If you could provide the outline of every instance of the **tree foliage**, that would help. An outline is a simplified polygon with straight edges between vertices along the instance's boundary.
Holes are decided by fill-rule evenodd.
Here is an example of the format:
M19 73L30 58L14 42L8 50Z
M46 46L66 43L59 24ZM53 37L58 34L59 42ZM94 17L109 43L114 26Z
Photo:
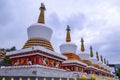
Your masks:
M116 70L116 74L120 79L120 68L118 68L117 72Z
M0 50L3 51L4 51L8 52L17 50L15 46L13 46L13 47L5 49L6 48L1 48Z
M2 63L6 64L10 64L10 58L7 56L5 56L5 57L2 62Z

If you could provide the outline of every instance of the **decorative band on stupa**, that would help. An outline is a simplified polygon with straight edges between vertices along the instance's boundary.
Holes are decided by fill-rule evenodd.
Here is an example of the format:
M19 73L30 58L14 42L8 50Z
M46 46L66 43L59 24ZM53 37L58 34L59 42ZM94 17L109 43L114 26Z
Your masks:
M29 39L25 44L23 47L23 48L27 48L31 47L35 45L36 46L41 46L53 51L54 51L54 50L50 42L50 41L38 38L32 38L34 39Z

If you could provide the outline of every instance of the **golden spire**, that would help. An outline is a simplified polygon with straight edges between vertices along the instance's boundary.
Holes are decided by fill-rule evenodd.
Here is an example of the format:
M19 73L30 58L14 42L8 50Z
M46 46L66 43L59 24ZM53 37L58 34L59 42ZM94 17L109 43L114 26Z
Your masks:
M104 57L104 64L106 64L106 59Z
M108 59L107 61L107 66L109 66Z
M46 9L44 3L41 3L40 11L41 11L39 16L38 23L43 23L44 24L45 23L44 18L44 12Z
M103 64L103 59L101 54L100 58L101 56L101 61Z
M70 28L68 24L67 26L67 30L66 28L67 33L66 38L66 42L70 42L71 41L70 32Z
M90 45L90 57L93 57L92 45L91 47Z
M97 50L96 52L96 57L99 62L99 56Z
M81 40L81 52L84 52L85 50L84 45L84 41L82 37Z

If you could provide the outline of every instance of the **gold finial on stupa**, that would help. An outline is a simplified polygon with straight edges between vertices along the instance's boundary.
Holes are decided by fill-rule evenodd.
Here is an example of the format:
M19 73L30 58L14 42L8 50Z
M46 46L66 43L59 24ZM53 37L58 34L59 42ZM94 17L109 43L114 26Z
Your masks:
M106 64L106 59L104 57L104 64Z
M107 66L109 66L109 63L107 59Z
M84 45L84 41L82 37L81 40L81 52L84 52L85 50Z
M44 12L46 9L44 3L41 3L40 11L39 20L38 18L38 23L43 23L44 24L45 23L44 18Z
M99 56L97 50L96 52L96 57L99 62Z
M93 57L92 45L91 47L90 45L90 57Z
M101 54L100 58L101 56L101 61L103 64L103 58Z
M107 66L107 60L105 58L105 63Z
M66 32L67 30L66 38L66 42L71 42L70 32L70 28L68 24L67 27Z

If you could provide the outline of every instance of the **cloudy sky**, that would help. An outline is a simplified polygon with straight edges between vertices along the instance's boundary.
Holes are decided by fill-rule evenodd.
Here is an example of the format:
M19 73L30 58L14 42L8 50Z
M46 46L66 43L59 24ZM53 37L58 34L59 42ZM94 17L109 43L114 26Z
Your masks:
M86 52L89 52L89 46L92 45L93 47L94 53L94 55L97 50L99 53L99 55L103 55L108 61L109 59L109 63L120 63L120 27L120 0L58 0L42 0L43 3L44 1L47 10L46 10L45 14L46 24L54 31L51 41L54 47L57 52L61 52L59 50L60 43L61 44L65 42L66 31L65 30L67 25L69 24L71 28L71 34L72 42L76 43L78 47L77 53L79 53L80 49L80 41L81 37L83 37L85 42L85 46ZM39 9L41 1L41 0L0 0L0 48L9 48L13 46L17 46L17 49L21 49L24 44L27 40L27 33L26 29L32 24L37 22L39 14Z

